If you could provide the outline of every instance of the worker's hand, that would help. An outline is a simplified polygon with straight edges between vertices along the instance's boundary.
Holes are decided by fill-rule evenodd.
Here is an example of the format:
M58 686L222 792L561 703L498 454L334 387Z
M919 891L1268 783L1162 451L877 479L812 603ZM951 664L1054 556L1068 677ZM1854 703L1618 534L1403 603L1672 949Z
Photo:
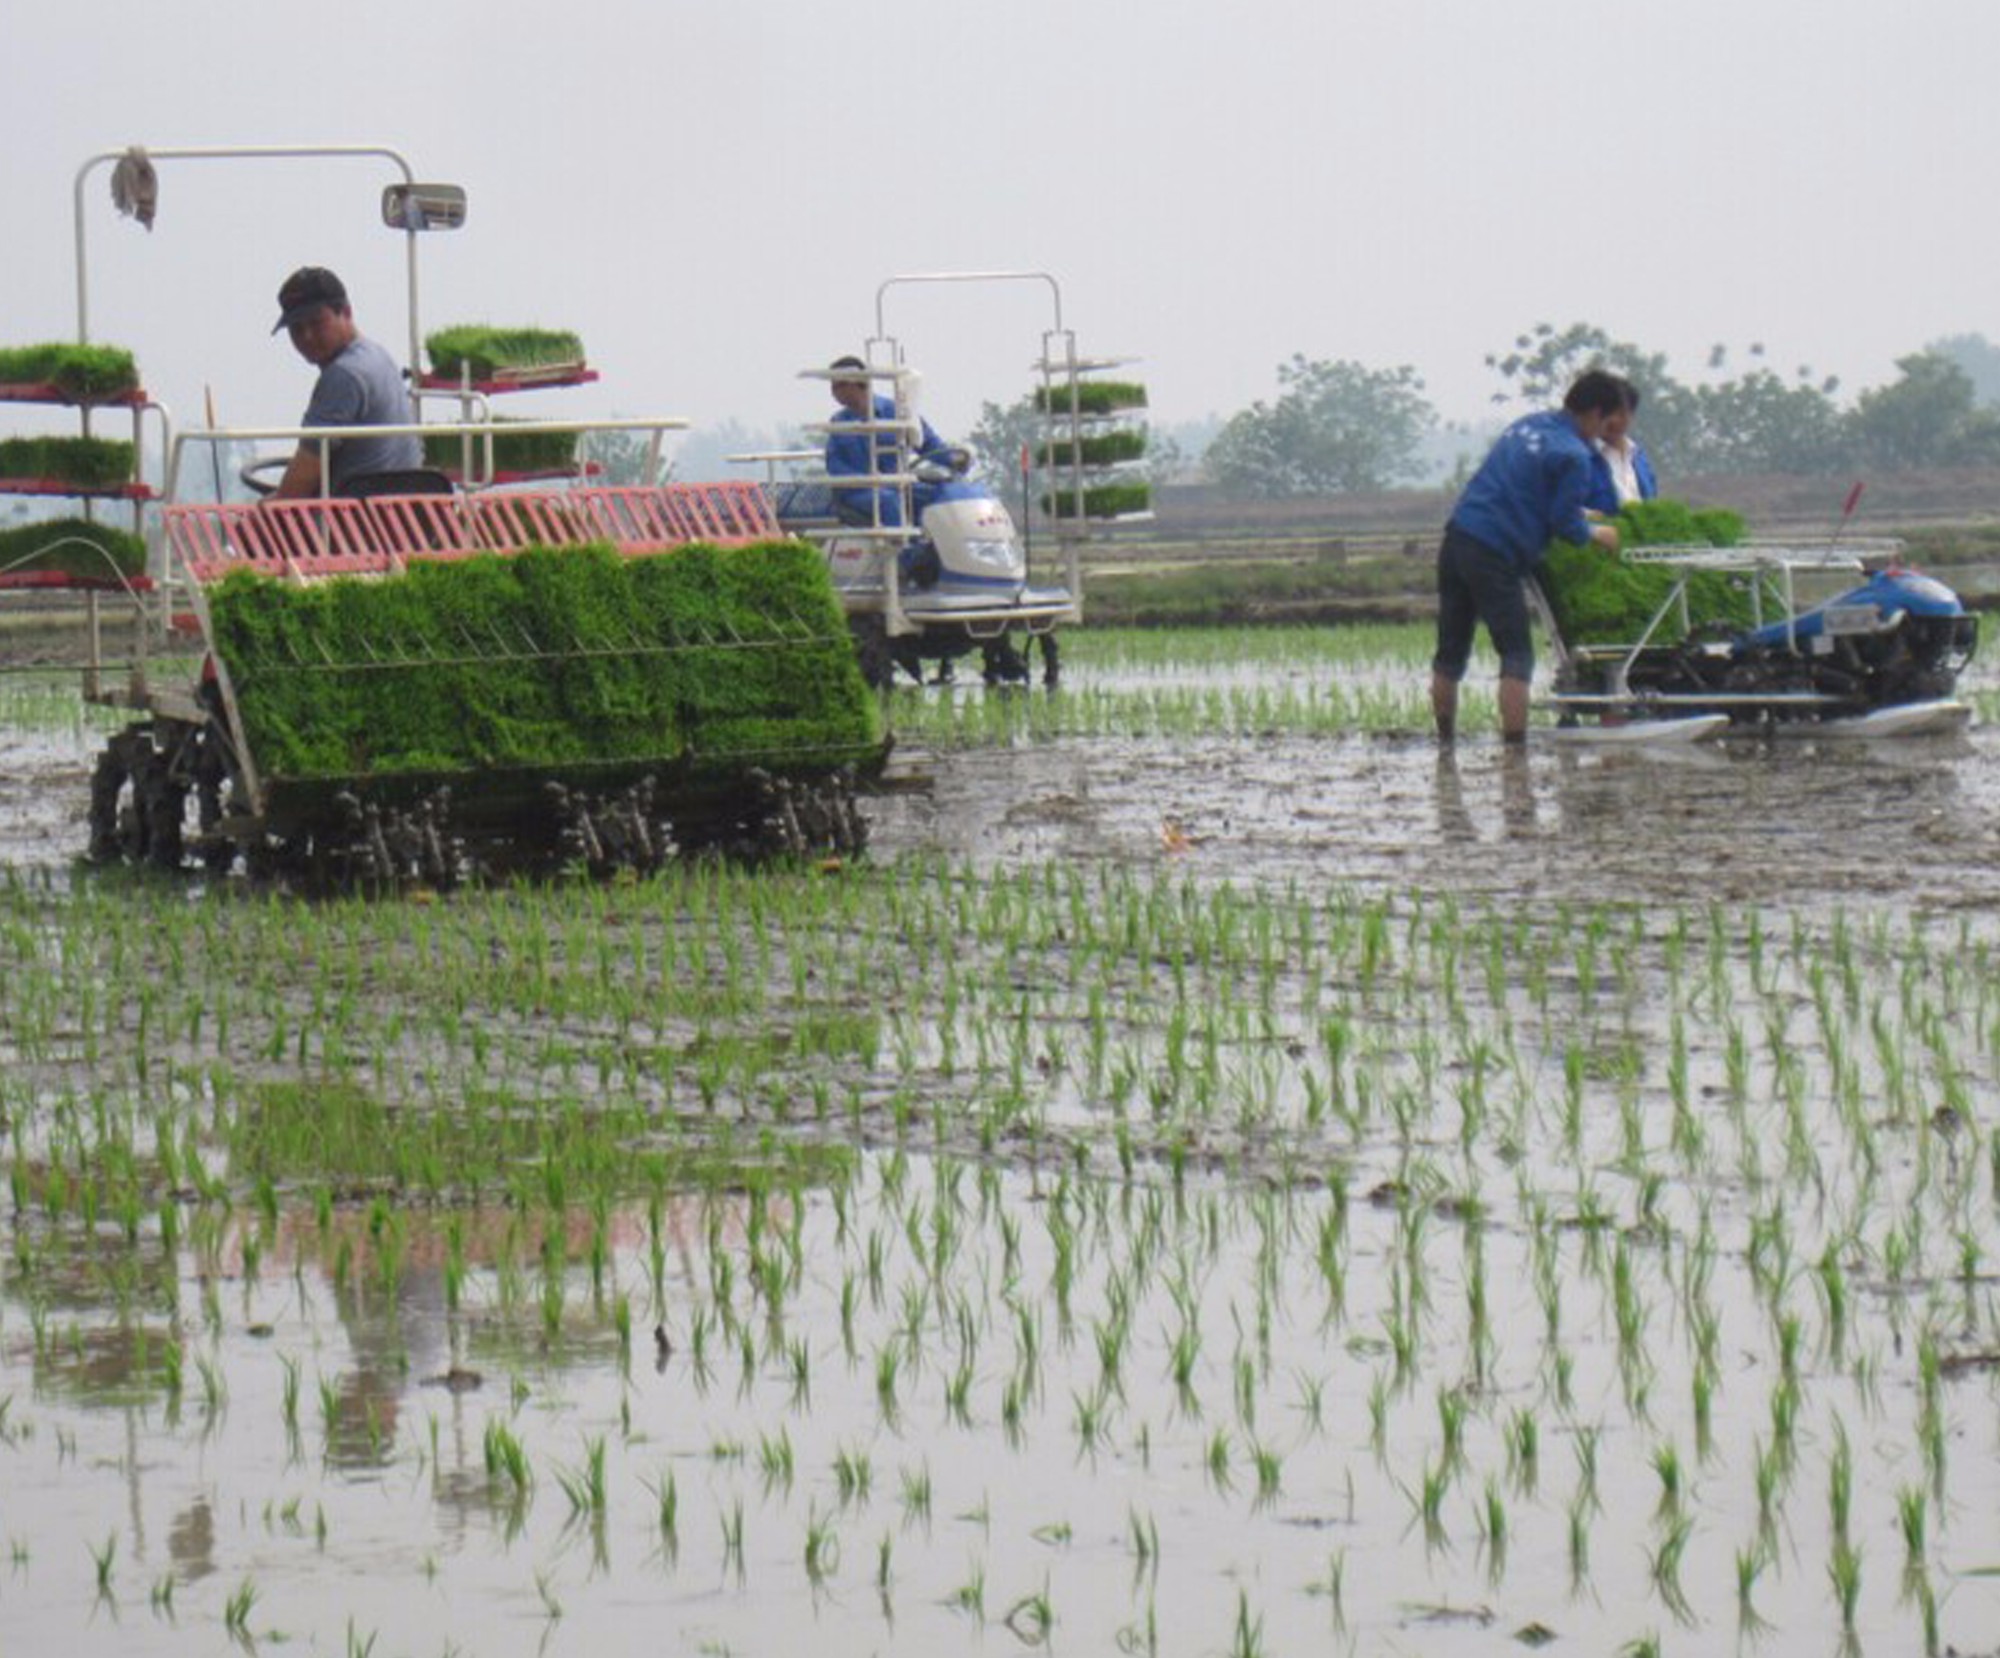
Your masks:
M1599 523L1591 526L1590 533L1591 541L1608 552L1615 554L1620 548L1620 539L1616 525L1609 523Z

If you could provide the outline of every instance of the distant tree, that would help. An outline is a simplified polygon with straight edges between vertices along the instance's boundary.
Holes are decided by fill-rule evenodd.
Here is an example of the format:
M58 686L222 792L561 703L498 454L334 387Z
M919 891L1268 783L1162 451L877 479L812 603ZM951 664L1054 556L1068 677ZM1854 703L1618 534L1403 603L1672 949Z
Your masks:
M1996 458L2000 422L1977 411L1973 380L1955 361L1935 353L1921 352L1898 359L1899 380L1861 393L1849 422L1855 449L1860 460L1891 470L1978 463Z
M1758 369L1729 380L1693 389L1692 397L1697 416L1694 431L1672 457L1676 471L1727 474L1774 472L1814 474L1838 471L1847 464L1851 445L1843 413L1832 399L1837 380L1812 381L1809 370L1801 370L1799 380L1789 384L1773 370Z
M1156 487L1174 481L1187 472L1193 463L1182 443L1179 432L1168 430L1158 425L1150 425L1147 430L1146 453L1138 471Z
M1376 489L1421 475L1420 447L1438 420L1413 367L1373 371L1356 362L1309 360L1297 355L1277 370L1283 393L1274 404L1256 403L1229 420L1206 451L1206 468L1221 488L1242 495L1280 496Z
M713 425L689 431L678 440L671 468L672 475L685 481L746 480L762 477L762 469L728 460L732 454L818 448L818 444L788 429L775 432L747 427L732 417ZM628 447L634 467L644 448L647 435L638 434L634 443Z
M652 485L663 481L674 469L663 457L657 470L650 474L646 465L651 435L634 431L613 430L590 433L586 439L585 459L599 467L598 482L620 486Z
M1928 343L1923 349L1926 354L1942 357L1956 364L1972 382L1977 403L1982 406L2000 405L2000 348L1979 332L1948 336Z
M1224 425L1222 417L1212 412L1197 419L1177 422L1164 430L1156 423L1150 428L1149 447L1157 447L1166 457L1172 471L1156 477L1156 481L1164 481L1201 465L1208 449Z
M982 402L980 418L965 442L973 457L973 473L1011 502L1020 489L1022 451L1032 454L1044 435L1045 417L1035 409L1031 397L1024 396L1010 405Z
M1485 363L1501 377L1503 389L1493 394L1492 402L1534 408L1557 408L1572 381L1586 369L1601 368L1622 375L1638 388L1642 399L1638 425L1649 453L1659 462L1684 471L1683 453L1694 446L1702 419L1691 390L1670 373L1665 356L1613 338L1598 326L1576 322L1561 330L1541 322L1515 339L1511 350L1488 354ZM1711 351L1711 366L1720 366L1722 347Z

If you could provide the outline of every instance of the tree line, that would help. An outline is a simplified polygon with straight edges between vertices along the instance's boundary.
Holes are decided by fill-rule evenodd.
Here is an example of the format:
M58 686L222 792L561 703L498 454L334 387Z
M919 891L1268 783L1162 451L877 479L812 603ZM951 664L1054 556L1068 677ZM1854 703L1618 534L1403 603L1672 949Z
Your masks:
M1485 360L1502 384L1492 400L1507 415L1557 405L1573 376L1590 367L1605 367L1628 377L1642 392L1636 429L1657 461L1679 475L1840 474L1860 467L1882 473L2000 462L2000 349L1975 333L1940 340L1896 361L1897 378L1843 402L1839 378L1802 367L1782 374L1753 343L1738 365L1723 346L1712 348L1701 380L1686 381L1671 373L1665 357L1581 323L1560 329L1544 322ZM1199 459L1206 478L1230 494L1261 498L1384 489L1435 474L1434 440L1442 424L1413 367L1381 368L1295 356L1277 368L1279 395L1229 416ZM994 476L1005 476L1032 414L988 404L971 441L975 453Z

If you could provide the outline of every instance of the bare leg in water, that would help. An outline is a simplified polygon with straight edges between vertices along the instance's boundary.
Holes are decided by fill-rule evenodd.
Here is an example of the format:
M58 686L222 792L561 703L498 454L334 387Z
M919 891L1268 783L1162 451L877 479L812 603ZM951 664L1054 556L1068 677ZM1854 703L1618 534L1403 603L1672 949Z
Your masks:
M1443 744L1454 741L1458 698L1458 682L1445 675L1434 671L1431 684L1431 702L1438 740Z
M1499 683L1500 720L1503 739L1511 744L1526 741L1530 704L1530 685L1528 681L1504 677ZM1444 675L1434 672L1431 684L1431 701L1435 727L1439 742L1452 742L1455 736L1459 691L1457 682Z

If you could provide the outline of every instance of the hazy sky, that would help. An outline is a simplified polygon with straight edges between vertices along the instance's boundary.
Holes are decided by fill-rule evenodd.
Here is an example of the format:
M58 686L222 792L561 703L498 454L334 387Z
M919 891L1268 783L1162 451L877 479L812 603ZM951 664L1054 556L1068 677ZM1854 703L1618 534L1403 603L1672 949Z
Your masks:
M765 428L824 417L824 388L795 377L872 333L879 282L901 272L1009 269L1052 272L1083 351L1137 357L1158 417L1178 422L1276 395L1275 365L1293 354L1416 367L1446 416L1481 418L1497 382L1482 361L1534 322L1594 321L1696 377L1712 343L1765 343L1775 366L1841 374L1849 391L1892 378L1894 358L1948 332L2000 333L1993 170L2000 153L2000 5L1993 0L1674 0L1649 8L1496 0L1036 0L891 6L872 0L569 0L348 0L339 6L0 0L11 96L0 102L0 344L72 336L75 325L72 185L89 155L124 147L379 141L471 193L469 225L423 242L424 327L471 321L570 327L584 336L600 385L509 405L512 414L667 413ZM379 226L380 164L165 163L151 235L111 211L108 168L86 186L93 337L134 348L151 391L196 424L208 389L225 424L287 423L303 408L310 372L270 330L278 281L298 263L330 263L348 279L363 328L397 347L407 338L399 237ZM926 376L928 413L949 434L1026 391L1051 304L1040 284L891 290L885 320Z

